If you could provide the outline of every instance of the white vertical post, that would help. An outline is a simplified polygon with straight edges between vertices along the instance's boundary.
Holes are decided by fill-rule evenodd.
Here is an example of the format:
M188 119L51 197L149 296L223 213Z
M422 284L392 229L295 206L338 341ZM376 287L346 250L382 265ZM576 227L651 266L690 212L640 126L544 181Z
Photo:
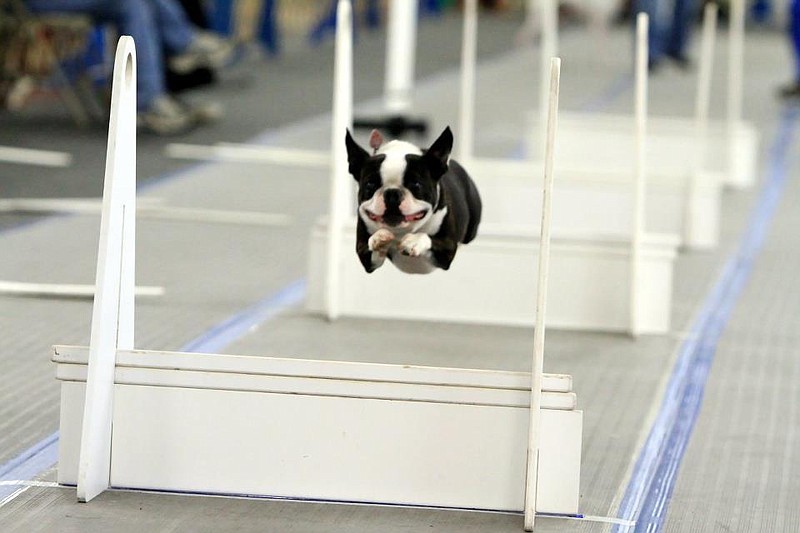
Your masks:
M77 491L78 499L86 503L109 487L110 479L114 376L117 349L133 349L134 325L136 154L136 57L134 40L128 36L121 36L118 44L115 59L102 210L95 295L92 318L86 394L81 441Z
M541 132L545 134L548 107L550 78L551 74L550 69L550 62L552 58L558 55L558 27L557 0L541 0L541 24L540 57L540 116Z
M459 120L460 124L460 145L459 156L461 161L465 162L474 156L474 137L475 125L474 121L475 99L477 20L477 0L466 0L464 7L464 18L462 42L461 69L460 112Z
M339 0L337 7L334 72L331 153L331 173L327 243L326 298L326 315L329 320L335 320L339 314L339 278L341 254L341 235L348 204L351 199L348 194L351 190L348 169L346 146L344 141L346 129L352 127L353 85L352 44L352 6L350 0Z
M537 9L539 4L539 0L527 0L525 4L525 19L518 35L518 39L531 38L535 37L536 33L536 26Z
M701 48L695 111L696 127L707 130L708 124L713 68L718 6L714 3L707 3L704 9Z
M732 133L742 119L742 104L744 45L744 0L731 0L730 5L731 12L729 26L729 54L728 77L728 99L727 114L728 126Z
M385 71L385 82L384 97L387 110L394 113L402 113L410 110L412 103L412 94L413 88L418 6L418 0L390 0L388 12L387 49Z
M557 129L557 120L561 59L552 57L550 64L551 68L547 122L547 132L544 159L544 185L538 275L538 280L533 357L531 373L531 396L524 513L524 529L532 532L535 520L539 445L540 441L540 418L545 332L546 323L545 319L549 268L551 213L555 140Z
M728 173L727 180L739 186L749 183L752 178L748 175L749 169L738 168L740 159L737 151L738 147L737 138L743 112L743 74L745 9L744 0L731 0L730 5L729 30L729 45L727 120L728 151L726 168Z
M630 319L630 334L635 337L639 335L639 279L641 248L645 219L646 133L647 113L648 51L648 26L649 22L647 14L639 13L637 17L636 61L635 128L635 152L633 192L633 217L630 259L629 301Z
M708 124L712 82L713 63L718 7L715 3L707 3L704 10L701 49L695 112L695 132L696 140L693 148L695 158L690 176L688 176L685 188L686 194L684 205L683 239L685 244L690 246L694 244L693 222L696 218L696 207L695 202L697 187L697 182L706 165L708 136Z

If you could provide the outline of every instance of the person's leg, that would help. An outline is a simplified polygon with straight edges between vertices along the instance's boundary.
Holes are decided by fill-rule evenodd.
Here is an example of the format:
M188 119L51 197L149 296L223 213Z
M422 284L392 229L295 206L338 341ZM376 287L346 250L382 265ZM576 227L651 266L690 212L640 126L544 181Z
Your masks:
M674 0L674 7L665 51L667 55L679 61L686 62L686 48L691 31L691 27L694 20L696 4L694 0Z
M175 134L184 132L198 125L216 120L222 115L217 105L210 104L203 106L188 106L177 101L166 92L164 77L164 61L161 40L150 0L28 0L27 5L35 12L78 12L87 14L99 22L112 23L120 34L133 36L136 45L137 61L137 102L139 122L149 130L159 134Z
M794 99L800 97L800 0L791 0L789 7L789 16L788 35L792 49L792 53L794 62L794 69L792 81L785 85L780 87L778 93L781 97Z
M137 106L140 111L149 109L156 98L165 94L163 67L163 59L160 40L158 36L153 13L147 0L27 0L26 4L33 12L63 12L84 13L89 15L99 22L113 24L121 35L131 35L135 40L137 60Z
M800 0L792 0L790 6L790 14L789 33L793 52L795 72L794 73L795 76L794 81L800 86Z
M194 40L196 32L181 5L175 0L147 0L150 4L165 52L169 55L179 54L185 52Z
M647 14L649 22L648 35L648 64L651 68L655 66L661 58L663 53L662 34L660 20L659 4L664 0L633 0L633 15L634 36L635 34L636 21L638 13L643 12Z
M225 66L232 57L236 44L214 33L200 29L192 24L178 0L148 0L151 4L156 18L165 52L167 56L170 70L177 74L187 74L199 68L207 68L215 71Z

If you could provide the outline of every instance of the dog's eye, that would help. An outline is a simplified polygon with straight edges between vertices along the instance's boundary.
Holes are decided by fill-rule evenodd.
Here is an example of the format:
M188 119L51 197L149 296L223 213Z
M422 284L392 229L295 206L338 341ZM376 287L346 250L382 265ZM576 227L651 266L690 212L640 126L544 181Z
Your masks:
M372 196L375 192L377 189L377 185L372 181L367 181L362 188L363 192L366 196Z
M416 195L422 192L422 187L420 183L418 182L410 182L407 187L408 189L411 193Z

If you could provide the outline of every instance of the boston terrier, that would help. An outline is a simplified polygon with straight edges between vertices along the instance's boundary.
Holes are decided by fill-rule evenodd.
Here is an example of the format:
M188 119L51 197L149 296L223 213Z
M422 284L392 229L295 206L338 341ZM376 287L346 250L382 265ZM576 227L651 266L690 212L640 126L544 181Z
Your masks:
M348 130L346 136L349 170L358 183L358 215L356 252L367 273L371 273L381 266L388 257L399 270L408 273L427 274L438 268L448 270L460 243L470 243L476 236L481 216L482 205L476 186L463 168L449 157L453 143L453 134L448 126L428 149L424 150L408 142L396 140L386 143L379 131L373 130L370 139L371 155L356 143Z

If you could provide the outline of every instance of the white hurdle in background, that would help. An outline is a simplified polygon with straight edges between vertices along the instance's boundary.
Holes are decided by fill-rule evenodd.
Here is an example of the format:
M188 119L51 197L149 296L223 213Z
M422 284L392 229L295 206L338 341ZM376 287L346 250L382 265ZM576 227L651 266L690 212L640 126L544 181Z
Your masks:
M388 112L398 114L406 113L411 110L413 99L413 91L418 9L418 0L389 0L388 5L387 49L385 71L384 102Z
M725 184L735 188L746 188L753 185L758 174L759 134L755 127L742 119L743 60L744 52L744 0L732 0L729 30L727 93L727 113L723 119L708 122L706 151L708 156L704 162L704 173L718 173ZM695 119L676 117L652 117L650 123L651 136L658 140L651 149L656 166L676 167L675 153L694 154ZM579 133L588 131L593 134L618 135L625 129L626 117L608 114L561 113L561 137L564 147L562 160L567 164L572 160L580 161L584 152L570 153L570 144L585 147L585 137ZM541 29L544 42L557 41L557 27L542 20ZM538 155L540 128L535 128L531 141L533 147L530 153ZM713 52L700 56L700 63L713 62ZM692 170L692 163L683 164L681 171ZM535 123L539 114L535 112L529 113ZM554 3L555 0L541 0L545 3ZM685 160L694 162L694 156ZM619 157L624 158L625 149ZM604 147L605 152L613 153Z
M364 273L355 253L340 250L352 250L355 236L352 183L343 166L331 171L331 194L348 202L332 202L329 218L337 229L322 218L311 232L307 308L333 319L339 316L353 316L523 326L534 326L536 313L535 301L517 296L536 292L536 280L530 274L530 264L539 253L540 245L536 219L542 215L535 203L535 189L542 186L534 175L536 168L526 164L528 181L489 187L486 181L477 183L484 201L484 218L476 241L459 248L458 256L448 271L437 271L423 276L403 274L390 265L370 274ZM639 224L633 234L642 235L641 220L630 219L617 235L556 231L559 213L553 215L554 225L551 258L554 273L550 280L549 326L556 328L645 333L664 333L669 331L672 289L672 270L677 248L677 239L669 235L647 234L632 240L631 225ZM501 208L510 199L520 205L514 222L487 220L492 209ZM342 56L335 66L340 83L352 78L352 58ZM352 109L340 104L333 112L335 130L346 124ZM626 195L644 201L634 193L638 184L629 178L624 184ZM639 266L636 285L631 274L633 261ZM344 151L344 143L340 140L336 150ZM470 160L465 167L473 174ZM587 204L598 201L590 195ZM493 179L502 180L499 172Z
M532 373L205 354L133 350L135 233L135 53L132 38L123 36L117 48L95 298L90 347L55 347L53 356L61 386L61 403L58 483L77 484L78 499L88 502L109 487L339 501L526 512L525 525L533 523L532 511L575 515L578 510L582 421L569 375L541 374L545 318L544 307L538 317L536 348ZM547 253L541 257L541 291L546 290ZM351 12L350 0L339 0L339 21ZM526 477L528 459L539 462Z
M626 233L633 222L635 208L629 185L635 180L633 158L636 140L633 117L616 117L614 135L603 135L603 128L595 127L594 136L587 133L599 120L593 116L582 115L567 119L566 136L562 127L559 144L559 168L558 209L554 223L555 232L593 232L615 234ZM711 173L695 170L702 164L697 159L669 157L683 161L679 166L658 164L664 156L661 137L652 139L647 149L654 164L650 166L645 225L653 231L679 235L682 245L696 249L712 248L718 243L721 199L721 177ZM466 3L462 59L460 130L469 136L459 151L460 161L470 172L485 200L484 220L488 222L520 223L537 189L530 184L530 176L541 168L541 162L529 159L520 160L476 157L470 134L476 130L473 111L475 107L474 46L470 46L476 39L476 6ZM707 125L698 119L690 139L679 138L679 144L701 145L693 142L699 132L708 130ZM698 94L698 107L707 111L710 89L710 78ZM528 138L541 138L540 129L532 126ZM548 22L548 2L543 2L543 24ZM554 48L553 39L543 39L542 48ZM710 73L710 54L700 70ZM705 28L713 33L713 25L707 16ZM540 148L537 142L528 149L538 154ZM670 147L682 148L672 141ZM546 36L556 30L542 33Z
M416 44L418 9L418 0L390 0L388 3L386 53L384 87L384 107L390 114L401 115L410 112L413 101L414 73L416 54ZM214 145L201 145L182 143L171 143L166 146L165 152L169 157L194 160L260 163L276 165L331 169L332 156L330 150L314 150L265 146L252 144L220 142ZM336 147L342 141L337 137L332 147Z

